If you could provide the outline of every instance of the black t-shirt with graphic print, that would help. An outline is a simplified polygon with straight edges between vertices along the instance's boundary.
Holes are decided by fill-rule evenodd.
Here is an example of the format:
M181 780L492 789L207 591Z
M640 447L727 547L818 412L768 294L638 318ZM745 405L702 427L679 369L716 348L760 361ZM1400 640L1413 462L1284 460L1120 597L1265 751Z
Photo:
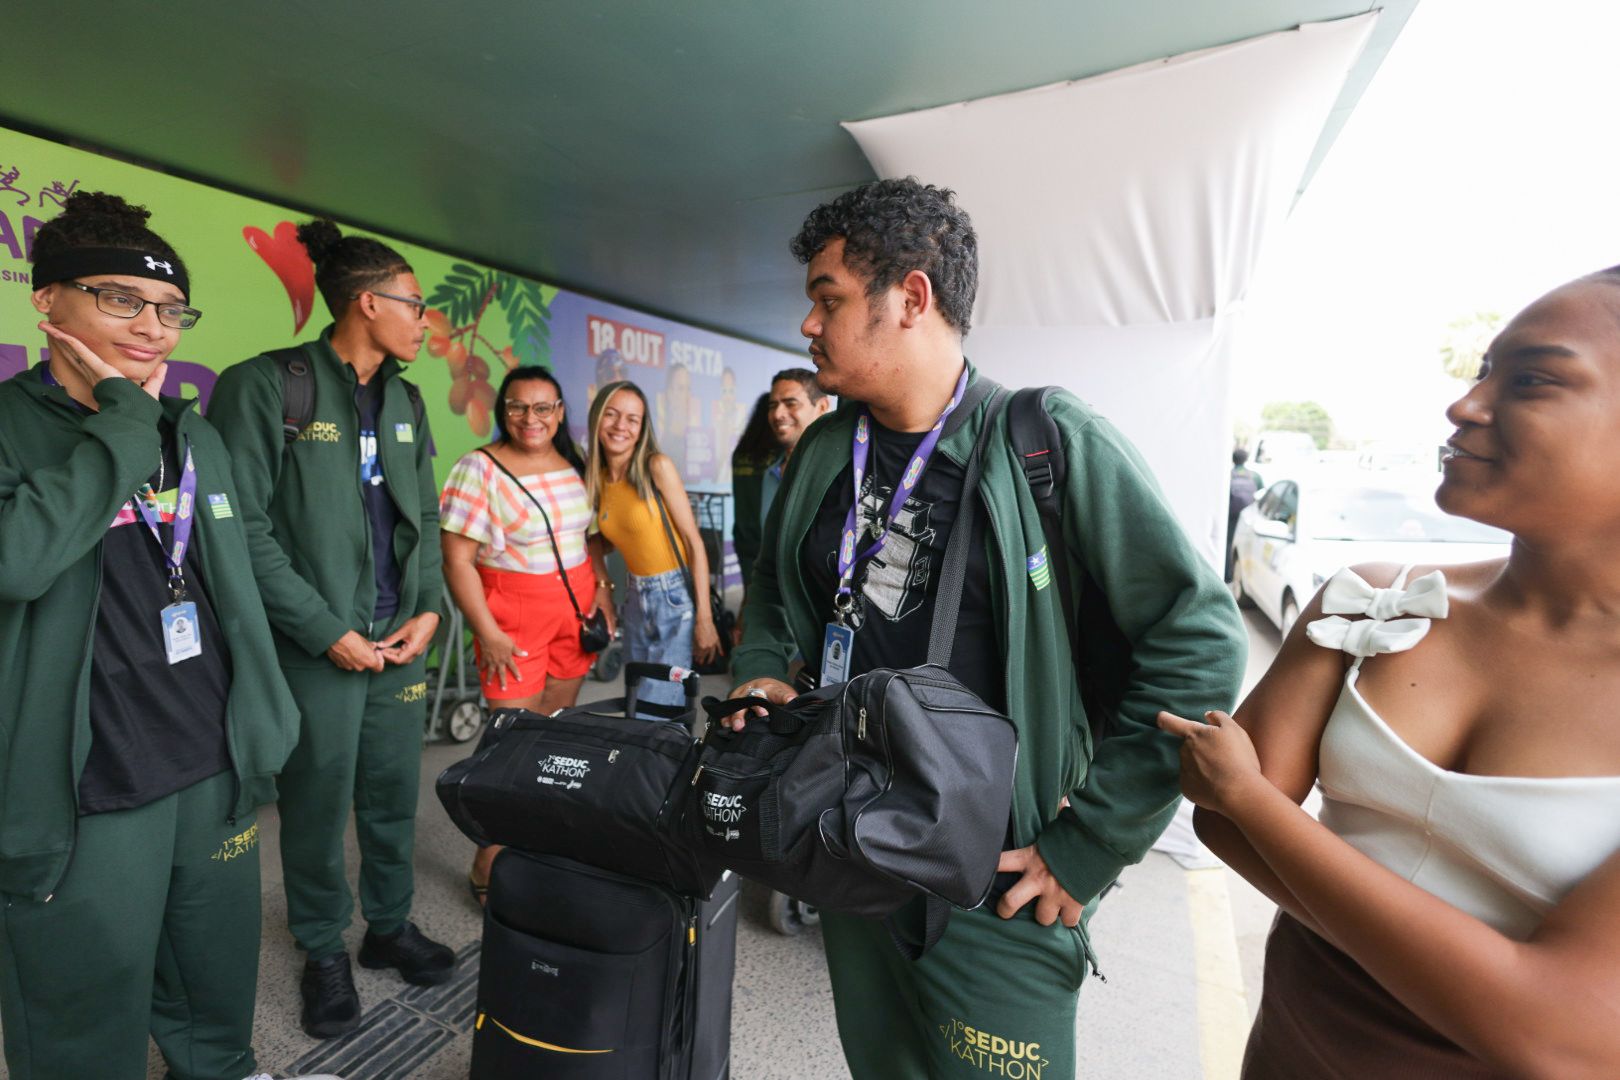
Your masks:
M140 807L230 768L225 722L231 675L228 651L204 581L198 554L199 529L194 527L184 564L188 600L196 604L202 654L170 665L160 612L171 603L166 560L144 519L127 502L107 529L102 548L102 576L92 649L89 688L91 740L79 788L80 813L89 814ZM165 422L162 432L163 472L155 470L148 481L158 492L163 543L173 544L172 520L183 457L172 426ZM210 513L206 492L197 491L195 513Z
M959 519L964 470L936 449L917 488L904 504L883 548L874 556L857 564L855 575L854 644L850 671L851 677L879 667L906 668L926 663L938 583L952 528ZM956 678L994 708L1005 711L1003 636L993 618L986 544L990 527L982 509L978 516L978 533L969 551L964 592L956 628L950 669ZM830 621L838 584L837 549L853 494L853 464L845 464L816 515L800 551L810 591L819 612ZM886 513L895 487L925 434L892 432L872 422L872 446L860 507L858 552L872 544L877 521ZM808 658L813 668L820 668L820 642Z

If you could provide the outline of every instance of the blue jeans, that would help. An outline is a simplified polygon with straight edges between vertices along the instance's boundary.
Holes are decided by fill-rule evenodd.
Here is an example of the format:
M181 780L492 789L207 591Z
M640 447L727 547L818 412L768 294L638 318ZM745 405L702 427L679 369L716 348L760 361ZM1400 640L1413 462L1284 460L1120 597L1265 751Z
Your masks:
M693 663L692 643L695 611L681 571L677 569L646 577L629 576L626 602L622 613L625 652L628 660L690 668ZM679 683L644 682L638 694L641 701L679 706L685 699Z

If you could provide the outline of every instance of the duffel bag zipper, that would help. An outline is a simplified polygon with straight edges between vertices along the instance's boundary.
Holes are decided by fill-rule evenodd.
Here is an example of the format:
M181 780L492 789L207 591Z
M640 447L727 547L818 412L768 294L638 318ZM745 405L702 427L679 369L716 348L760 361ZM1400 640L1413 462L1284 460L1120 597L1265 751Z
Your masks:
M924 677L909 673L904 677L907 683L961 691L970 694L974 693L961 683ZM984 709L976 709L957 706L941 706L931 705L925 706L930 710L987 714L1010 720L1007 715L984 703Z
M611 762L624 747L615 747L602 738L599 733L572 728L559 728L534 732L536 745L558 745L579 750L607 751ZM684 744L679 747L657 743L638 742L627 743L630 748L656 753L677 762L683 760L690 748L689 744Z
M780 767L772 767L763 772L753 772L743 773L707 764L700 764L694 773L690 782L691 786L696 786L701 776L706 772L721 777L737 781L746 781L756 779L763 776L767 777L778 778L787 767L787 763L783 763Z

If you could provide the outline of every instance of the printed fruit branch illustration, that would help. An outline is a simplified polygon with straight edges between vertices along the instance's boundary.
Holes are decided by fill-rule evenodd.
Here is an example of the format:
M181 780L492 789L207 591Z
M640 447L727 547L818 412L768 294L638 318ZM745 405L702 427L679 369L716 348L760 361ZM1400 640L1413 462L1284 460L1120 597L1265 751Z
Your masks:
M549 310L537 283L504 273L456 263L427 299L430 308L426 316L430 330L427 346L429 354L445 358L453 380L448 405L455 414L466 416L470 429L481 438L490 435L496 390L491 380L492 363L499 360L503 372L524 364L542 364L549 355ZM498 349L485 333L485 321L493 304L504 313L511 344Z

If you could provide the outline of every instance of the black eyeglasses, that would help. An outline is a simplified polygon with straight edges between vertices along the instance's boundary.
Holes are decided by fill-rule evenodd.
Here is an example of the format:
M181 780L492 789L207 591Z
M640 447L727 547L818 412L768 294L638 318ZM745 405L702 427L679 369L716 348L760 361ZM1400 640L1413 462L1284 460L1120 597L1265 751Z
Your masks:
M397 301L408 305L415 309L415 317L419 320L423 317L428 306L424 300L381 292L373 290L366 290L373 295ZM358 299L362 294L353 294L349 299Z
M120 318L133 319L149 304L154 306L160 323L171 328L184 330L193 327L203 314L198 310L178 303L150 301L119 290L91 286L69 280L66 284L95 296L98 309L103 312Z

